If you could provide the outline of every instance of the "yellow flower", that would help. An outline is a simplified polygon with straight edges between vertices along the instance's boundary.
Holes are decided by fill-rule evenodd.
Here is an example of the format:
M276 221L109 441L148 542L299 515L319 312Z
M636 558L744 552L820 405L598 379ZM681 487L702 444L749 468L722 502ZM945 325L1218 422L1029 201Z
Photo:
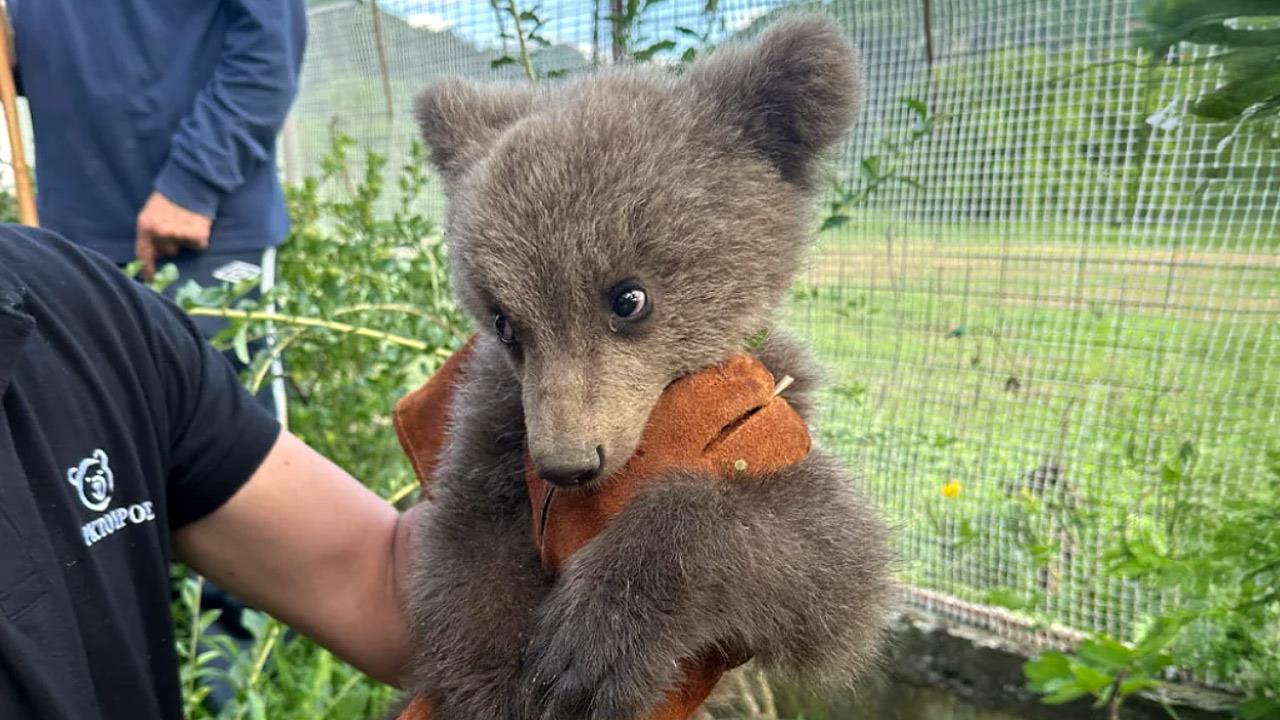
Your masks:
M948 499L956 499L960 494L962 487L959 481L952 480L941 487L941 492L944 497Z

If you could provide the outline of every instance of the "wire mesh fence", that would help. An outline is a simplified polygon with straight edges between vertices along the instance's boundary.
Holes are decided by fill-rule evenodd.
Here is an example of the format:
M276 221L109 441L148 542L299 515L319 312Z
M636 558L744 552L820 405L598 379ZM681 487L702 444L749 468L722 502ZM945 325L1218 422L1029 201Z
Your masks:
M838 161L816 260L794 292L790 322L814 345L830 371L824 440L862 468L877 500L897 529L908 602L946 617L1034 643L1053 643L1090 630L1130 639L1178 591L1125 576L1126 554L1166 551L1194 530L1180 524L1185 507L1270 491L1280 475L1280 155L1273 140L1229 126L1192 122L1179 112L1189 99L1218 82L1217 70L1186 47L1164 62L1147 63L1134 47L1135 7L1127 0L840 0L819 4L835 15L860 46L868 92L862 118ZM485 2L373 2L314 6L302 89L286 140L286 161L295 177L315 170L336 131L400 164L416 134L410 110L413 92L443 75L520 80L525 70L511 62L510 19ZM673 63L712 44L754 32L795 3L668 1L651 4L631 29L626 50ZM534 57L543 73L578 72L618 60L619 50L609 2L549 0L536 8L545 42Z

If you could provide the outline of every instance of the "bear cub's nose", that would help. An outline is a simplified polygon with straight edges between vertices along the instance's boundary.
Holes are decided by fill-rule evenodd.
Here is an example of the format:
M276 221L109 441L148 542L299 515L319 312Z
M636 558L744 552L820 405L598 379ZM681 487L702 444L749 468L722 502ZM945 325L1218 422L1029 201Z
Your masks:
M574 449L570 448L562 449L535 459L535 465L541 478L559 487L575 487L588 483L596 478L604 466L604 453L602 445L594 448Z

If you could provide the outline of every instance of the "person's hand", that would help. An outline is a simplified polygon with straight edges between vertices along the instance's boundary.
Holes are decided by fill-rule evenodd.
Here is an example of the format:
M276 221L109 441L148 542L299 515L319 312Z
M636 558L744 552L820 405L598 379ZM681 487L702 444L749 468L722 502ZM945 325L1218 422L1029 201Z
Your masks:
M207 249L213 219L186 209L170 200L158 192L153 192L137 216L135 258L143 263L143 275L147 280L154 276L157 258L174 257L183 246L200 251Z

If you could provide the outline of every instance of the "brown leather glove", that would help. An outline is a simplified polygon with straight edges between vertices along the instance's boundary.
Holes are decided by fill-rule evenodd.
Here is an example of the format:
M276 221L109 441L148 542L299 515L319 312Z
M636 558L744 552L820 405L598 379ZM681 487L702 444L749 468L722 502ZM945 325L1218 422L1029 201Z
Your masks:
M555 571L617 515L640 488L674 469L696 469L727 482L740 475L776 470L800 461L810 452L810 439L804 421L775 391L774 379L767 369L751 356L737 355L719 365L674 382L665 391L650 416L636 453L616 474L591 490L556 491L538 476L526 457L526 478L533 515L532 539L539 547L544 566ZM472 346L471 340L422 387L399 402L393 414L398 435L424 486L428 484L447 431L451 393L463 371ZM686 678L646 720L688 720L705 701L724 672L748 658L690 658L686 663ZM399 720L430 720L429 704L419 696L401 715Z

